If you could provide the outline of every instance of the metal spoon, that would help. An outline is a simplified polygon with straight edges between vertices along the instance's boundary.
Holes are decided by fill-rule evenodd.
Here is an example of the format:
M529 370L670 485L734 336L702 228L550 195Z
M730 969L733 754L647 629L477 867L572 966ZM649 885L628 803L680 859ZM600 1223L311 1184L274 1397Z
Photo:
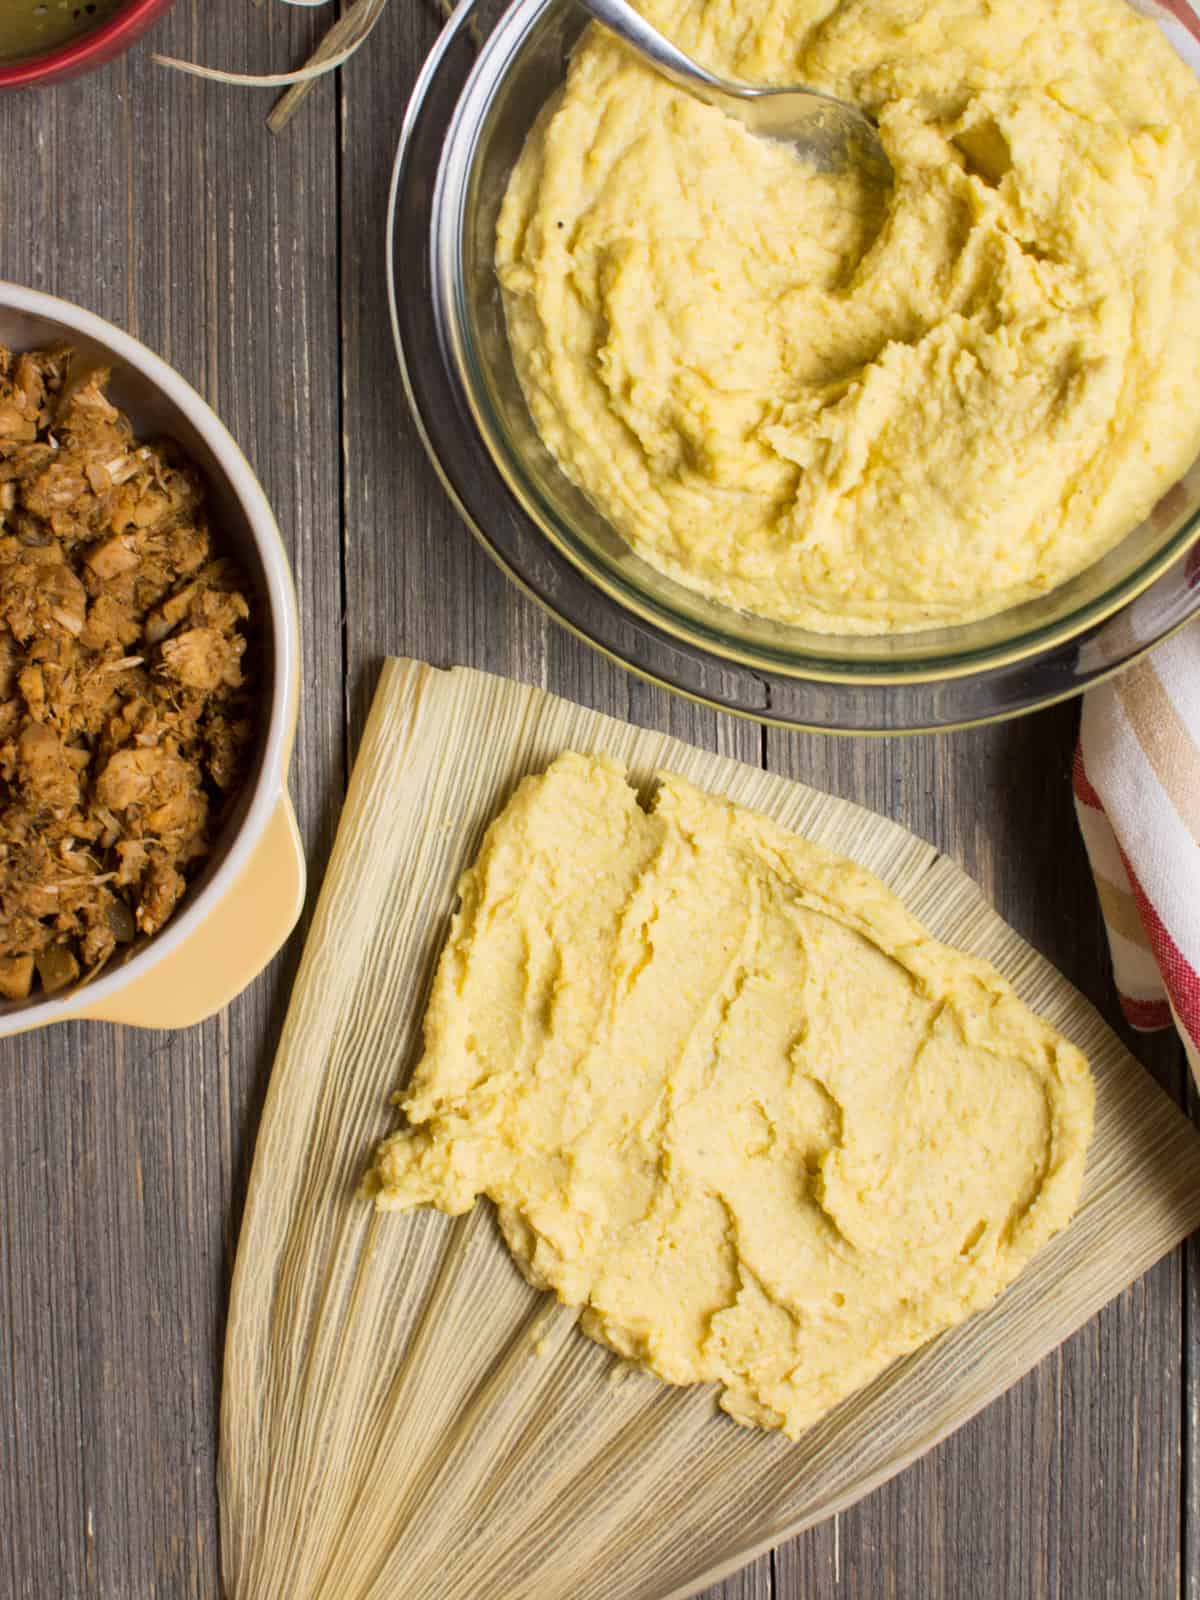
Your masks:
M712 74L684 54L639 14L627 0L579 0L580 5L598 22L620 38L662 76L704 102L718 107L762 137L792 145L801 156L823 170L835 170L851 163L887 185L895 175L874 123L858 106L804 86L773 88L732 82Z

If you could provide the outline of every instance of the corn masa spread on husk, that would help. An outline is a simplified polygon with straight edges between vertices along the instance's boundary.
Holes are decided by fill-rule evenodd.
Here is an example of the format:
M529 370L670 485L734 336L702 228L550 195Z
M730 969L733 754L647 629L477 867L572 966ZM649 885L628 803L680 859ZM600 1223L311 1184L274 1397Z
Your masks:
M407 1125L380 1147L366 1186L385 1210L431 1204L457 1215L489 1195L514 1258L532 1283L581 1308L586 1333L673 1384L718 1383L723 1407L739 1421L797 1434L896 1359L991 1302L1075 1210L1092 1123L1093 1087L1085 1059L984 962L937 943L873 875L756 815L663 774L649 813L614 762L568 754L519 787L460 884L461 901L425 1015L425 1053L401 1102Z

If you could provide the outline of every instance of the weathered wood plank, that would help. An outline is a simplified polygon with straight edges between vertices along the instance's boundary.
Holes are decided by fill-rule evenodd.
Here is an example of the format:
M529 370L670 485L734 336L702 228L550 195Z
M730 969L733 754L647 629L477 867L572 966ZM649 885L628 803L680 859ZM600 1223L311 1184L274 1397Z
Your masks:
M770 1600L777 1593L773 1580L772 1558L765 1556L751 1563L722 1583L702 1592L695 1600Z
M289 956L222 1018L184 1035L151 1035L87 1025L62 1027L0 1045L0 1385L0 1593L14 1596L214 1596L217 1583L215 1468L217 1385L225 1282L257 1105L290 968ZM283 144L261 126L270 100L188 82L149 65L146 45L133 56L78 84L0 99L0 129L8 176L0 209L4 276L77 300L128 328L171 360L216 406L264 478L296 567L307 653L305 696L293 785L307 842L318 867L336 814L343 742L338 534L335 99L325 89ZM320 26L315 16L278 7L250 14L243 0L187 0L156 31L155 42L180 54L261 64L294 59Z
M839 1516L778 1547L772 1554L773 1593L776 1600L831 1600L845 1592L842 1588L841 1544L843 1535L843 1518Z

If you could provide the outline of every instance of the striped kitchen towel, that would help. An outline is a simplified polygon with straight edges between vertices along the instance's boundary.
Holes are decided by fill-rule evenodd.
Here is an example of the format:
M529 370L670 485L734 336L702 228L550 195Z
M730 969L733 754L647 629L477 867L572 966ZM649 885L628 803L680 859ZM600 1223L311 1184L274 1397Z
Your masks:
M1123 673L1086 693L1073 772L1076 809L1098 890L1122 1005L1132 1027L1147 1030L1177 1026L1192 1070L1200 1082L1200 624L1193 624Z

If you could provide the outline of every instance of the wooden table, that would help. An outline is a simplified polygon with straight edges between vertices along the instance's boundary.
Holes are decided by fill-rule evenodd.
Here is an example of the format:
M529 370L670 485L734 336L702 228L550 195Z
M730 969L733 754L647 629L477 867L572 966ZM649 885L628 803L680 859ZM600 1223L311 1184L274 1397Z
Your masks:
M316 891L381 657L388 651L490 668L858 799L902 821L963 863L1011 921L1118 1023L1096 907L1071 811L1068 771L1077 715L1072 705L992 729L908 740L856 741L789 735L719 716L640 683L574 641L504 582L453 515L410 427L387 326L382 228L388 176L408 89L438 27L434 0L394 0L368 47L337 85L326 81L281 138L264 129L271 96L185 80L151 64L147 46L84 82L0 101L0 275L83 303L136 334L182 371L218 409L260 473L292 554L304 633L303 705L292 781ZM258 1115L304 927L273 966L227 1013L188 1033L145 1034L92 1024L65 1025L0 1045L0 1598L217 1596L216 1419L225 1298ZM1200 1264L1193 1249L1168 1258L972 1425L852 1511L761 1560L709 1597L1125 1600L1200 1593L1200 1483L1195 1476ZM152 38L160 49L233 68L276 71L299 61L330 15L237 0L181 0ZM1130 1043L1172 1093L1184 1092L1181 1052L1163 1038Z

